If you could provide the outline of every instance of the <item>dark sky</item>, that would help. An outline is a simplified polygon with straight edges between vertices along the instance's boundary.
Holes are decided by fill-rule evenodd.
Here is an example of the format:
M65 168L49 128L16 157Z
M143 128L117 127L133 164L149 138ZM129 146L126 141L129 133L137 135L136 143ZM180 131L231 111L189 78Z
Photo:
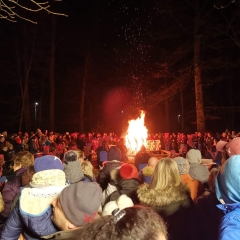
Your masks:
M85 111L84 118L85 132L93 129L98 130L115 131L120 134L125 128L130 117L125 113L125 109L129 109L129 105L136 105L144 107L144 100L153 93L170 86L174 82L186 76L187 83L183 90L184 112L184 132L195 131L196 125L194 90L193 57L194 1L139 1L135 0L127 1L108 0L98 1L91 0L87 1L64 0L60 2L51 1L51 10L67 14L68 17L53 16L44 12L30 13L18 10L21 15L38 22L37 25L18 19L16 23L0 20L1 37L0 42L0 69L1 73L0 84L1 91L0 106L1 117L0 126L0 132L6 129L11 132L18 131L22 105L20 85L20 79L24 79L26 67L30 66L29 75L30 108L32 121L31 125L32 131L38 126L43 129L48 129L49 121L49 64L51 57L50 53L53 29L55 33L55 131L79 131L79 117L82 82L84 72L85 60L89 57L86 79ZM238 3L228 5L223 1L207 1L200 1L201 25L199 31L202 37L201 53L203 86L206 121L206 128L215 131L222 131L226 128L238 130L239 112L240 101L237 88L239 76L239 54L240 45L237 41L239 36L238 22L240 9ZM181 125L178 116L181 112L180 92L169 98L168 102L170 113L170 129L166 129L164 102L160 102L147 111L146 124L150 131L181 131ZM37 116L35 120L35 102L41 102L41 107L37 106ZM223 9L217 9L214 5L219 6L228 6ZM53 18L56 23L53 28Z

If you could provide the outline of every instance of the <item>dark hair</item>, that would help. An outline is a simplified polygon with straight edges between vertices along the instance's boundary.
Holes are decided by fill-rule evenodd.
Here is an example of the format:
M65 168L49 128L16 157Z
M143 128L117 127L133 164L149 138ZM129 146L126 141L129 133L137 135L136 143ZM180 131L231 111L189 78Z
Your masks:
M80 234L76 239L77 240L95 239L96 240L127 240L134 239L143 240L148 239L155 240L159 239L159 235L162 234L167 240L167 233L166 226L161 217L152 209L147 207L139 206L135 206L133 207L124 209L122 214L117 219L113 216L106 216L91 223L83 227Z
M209 190L213 192L217 191L216 190L216 179L218 174L220 170L220 166L219 168L212 168L212 170L210 172L207 183L208 183Z
M56 150L57 146L58 145L54 142L53 141L50 145L50 152L54 152Z
M28 167L28 169L23 173L22 178L22 186L25 186L29 184L32 180L33 174L35 173L34 166L32 166Z

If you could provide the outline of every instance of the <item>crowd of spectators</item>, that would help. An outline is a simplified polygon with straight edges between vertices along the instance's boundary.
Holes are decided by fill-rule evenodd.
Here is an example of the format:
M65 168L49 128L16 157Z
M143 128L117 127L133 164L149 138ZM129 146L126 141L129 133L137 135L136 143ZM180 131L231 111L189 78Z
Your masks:
M236 133L227 130L220 134L204 133L196 132L192 134L176 133L160 133L148 135L148 141L158 141L159 151L150 151L144 146L136 153L134 161L128 156L128 150L122 138L113 133L68 133L62 134L38 130L34 133L21 133L8 135L6 131L0 134L0 225L1 239L101 239L116 239L191 240L240 239L240 196L239 192L240 178L240 139ZM161 155L162 150L166 156Z

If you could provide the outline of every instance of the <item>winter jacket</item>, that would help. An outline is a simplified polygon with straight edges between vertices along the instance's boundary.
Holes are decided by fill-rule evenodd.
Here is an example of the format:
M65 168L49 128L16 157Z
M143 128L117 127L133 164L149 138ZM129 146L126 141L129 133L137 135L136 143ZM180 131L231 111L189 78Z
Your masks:
M180 176L183 183L189 188L192 200L195 201L196 198L201 195L204 191L204 186L197 180L191 178L189 174L181 174Z
M194 205L190 195L189 189L182 183L178 186L170 187L162 191L158 190L150 189L148 184L144 184L139 187L137 193L139 200L142 205L146 205L152 208L164 219L167 224L169 236L168 240L185 240L190 239L188 234L189 234L188 230Z
M19 168L14 174L14 175L9 177L7 182L6 182L2 191L2 195L4 202L4 209L2 213L1 212L1 217L7 218L9 216L11 209L12 202L13 202L15 197L19 194L21 185L22 185L22 177L23 173L28 169L26 168Z
M58 231L52 223L51 218L51 213L52 213L51 209L47 209L45 213L43 215L39 216L33 216L26 214L20 210L19 205L19 201L11 212L8 219L7 220L3 229L1 240L18 240L19 237L22 232L24 236L27 240L32 240L39 239L41 235L45 235L54 233L54 232Z
M235 203L233 204L223 204L217 205L218 208L222 210L225 214L222 220L220 228L220 233L219 240L239 240L240 238L240 203Z
M117 187L116 186L109 183L108 184L107 188L103 191L103 195L101 203L102 209L109 200L109 196L114 192L117 191Z
M81 181L86 182L96 182L96 180L95 176L92 177L86 174L85 173L83 179L81 179Z
M217 198L215 192L211 192L209 191L207 192L206 192L201 196L196 199L195 204L195 212L194 210L195 222L193 228L193 238L191 239L198 240L218 240L220 223L221 219L223 215L221 211L215 206L220 203Z
M108 184L110 181L110 172L115 169L120 167L122 164L122 162L115 160L111 161L108 161L104 166L102 170L100 170L99 174L98 181L102 189L104 190L106 189Z
M137 179L122 179L117 185L117 190L112 193L111 194L108 198L105 204L109 201L115 201L123 194L127 195L130 199L131 198L134 204L139 204L139 203L136 192L140 184L140 181Z
M61 186L57 187L55 186L49 186L42 188L24 188L21 193L19 200L16 205L11 212L7 220L3 229L2 234L1 240L17 240L20 234L23 233L24 237L28 240L33 240L38 239L42 236L52 234L58 231L58 230L54 225L51 220L52 210L51 206L51 202L56 198L65 186Z
M150 154L144 151L140 151L136 154L135 159L135 165L138 170L139 170L139 165L142 164L147 164L150 157L151 157Z
M118 182L119 182L121 178L120 177L119 169L115 168L117 169L112 170L110 173L110 181L107 186L107 188L103 191L103 195L101 203L102 209L104 206L106 202L107 204L108 199L112 192L117 191L117 187L116 187Z
M240 155L239 154L235 155L232 155L224 164L221 168L217 176L216 183L216 195L218 199L222 204L216 206L223 211L225 215L222 219L220 230L220 235L219 240L235 240L240 239L240 193L239 189L240 183ZM239 148L239 145L236 145L236 148Z
M65 174L62 170L58 169L52 169L50 170L45 170L36 172L33 176L30 185L30 187L26 187L21 190L20 196L18 202L11 212L10 216L7 220L3 229L1 238L2 240L6 239L17 240L21 232L26 239L38 239L42 236L51 234L57 231L57 230L51 220L52 211L51 202L57 198L62 190L66 187L66 179Z

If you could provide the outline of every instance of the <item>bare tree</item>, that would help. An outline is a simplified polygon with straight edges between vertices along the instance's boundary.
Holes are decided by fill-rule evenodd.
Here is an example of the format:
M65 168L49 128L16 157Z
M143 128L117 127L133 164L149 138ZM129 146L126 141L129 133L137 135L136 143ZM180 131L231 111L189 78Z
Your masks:
M25 10L27 12L37 12L44 11L50 14L64 16L68 17L65 14L56 12L50 10L50 5L49 1L41 2L40 2L36 0L32 0L24 1L24 5L18 2L20 1L16 0L0 0L0 19L4 19L12 22L16 22L18 18L32 23L37 24L37 22L32 20L28 17L23 16L22 13L20 15L21 10Z

